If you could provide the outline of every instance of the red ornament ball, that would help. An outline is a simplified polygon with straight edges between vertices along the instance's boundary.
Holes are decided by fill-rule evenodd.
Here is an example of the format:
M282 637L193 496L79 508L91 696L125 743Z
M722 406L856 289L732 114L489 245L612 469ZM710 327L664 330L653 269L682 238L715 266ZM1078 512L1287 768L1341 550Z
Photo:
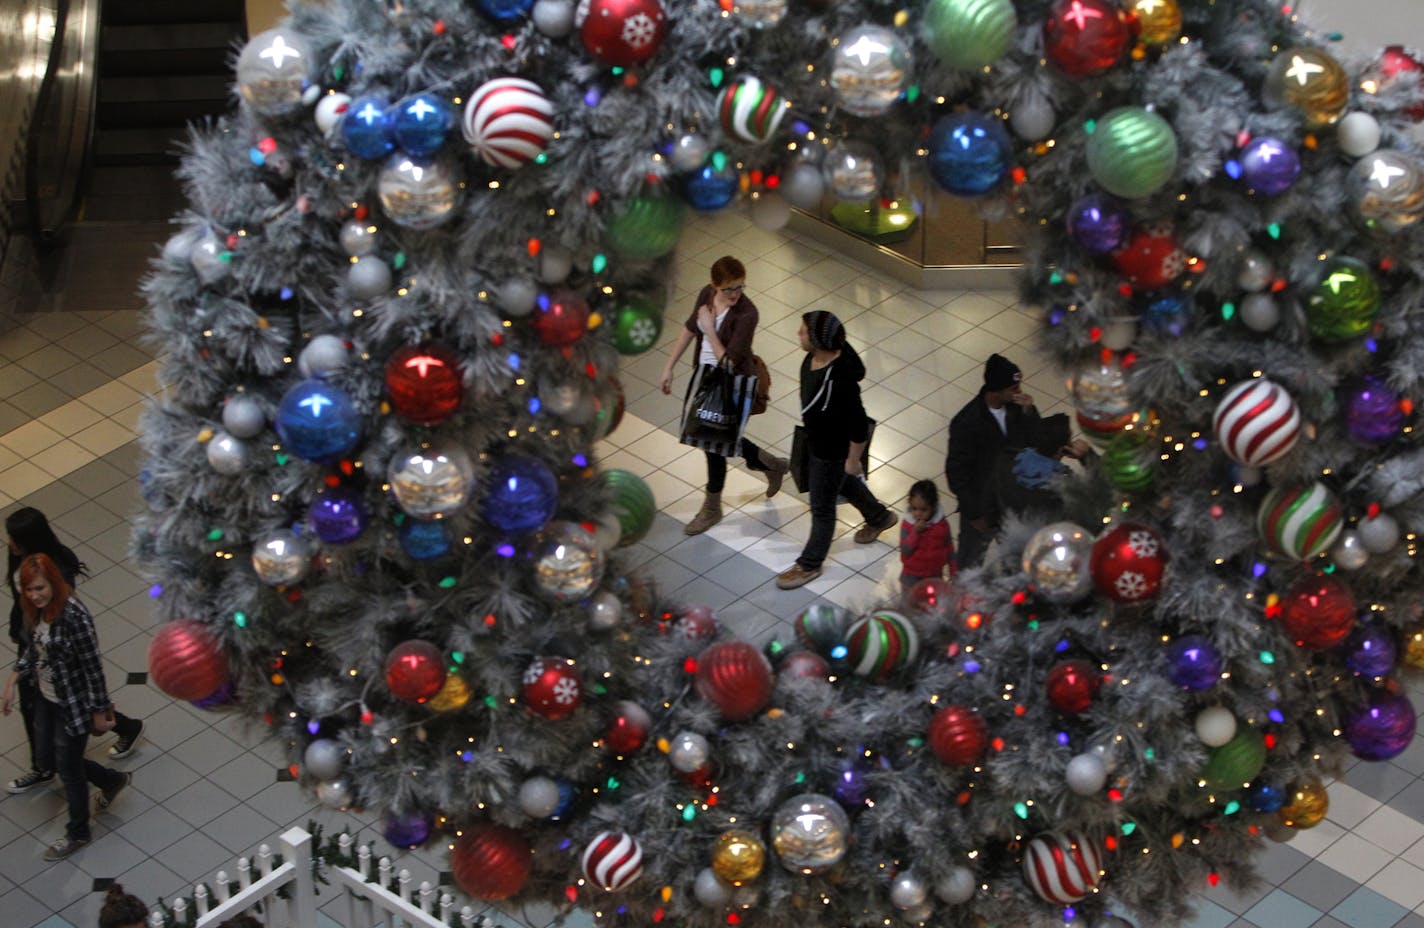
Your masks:
M1287 635L1300 646L1310 651L1323 651L1331 649L1345 641L1355 627L1357 616L1356 604L1350 587L1338 577L1327 575L1310 575L1296 581L1282 599L1280 617L1282 626Z
M533 328L540 339L546 344L557 347L570 345L581 339L587 330L590 313L590 308L582 296L572 291L560 288L553 291L546 296L541 296L532 321Z
M830 674L830 667L827 661L820 655L808 650L798 650L789 653L783 658L779 673L781 676L794 679L818 679L824 681L828 679Z
M1114 266L1132 288L1138 292L1156 290L1164 287L1185 273L1187 256L1181 248L1173 230L1168 224L1157 223L1135 229L1122 247L1111 253L1110 258Z
M674 632L677 636L689 641L696 641L715 637L718 627L714 611L710 606L696 605L687 608L674 625Z
M191 701L202 700L213 695L229 682L229 668L226 655L219 640L203 623L193 620L178 620L162 627L151 640L148 651L148 670L150 682L175 699Z
M1109 0L1056 0L1043 26L1044 47L1047 57L1063 72L1072 77L1086 77L1102 73L1114 67L1122 60L1131 40L1131 32L1117 5Z
M773 676L769 662L754 645L740 640L715 643L703 650L696 660L695 688L700 697L716 706L726 720L735 722L747 719L762 711L770 702L773 686Z
M649 713L637 703L627 700L616 702L613 708L613 715L609 722L604 741L616 754L623 755L635 753L643 747L647 740L648 734L652 726L652 719Z
M588 0L579 4L575 24L579 31L581 40L588 53L605 64L615 67L629 67L650 58L657 50L666 35L668 26L666 13L659 0Z
M526 704L533 712L547 719L560 720L570 715L581 705L583 692L581 679L570 660L558 657L547 657L534 660L526 670L523 679L523 697Z
M989 731L986 721L970 707L953 705L939 709L931 719L928 734L929 745L936 757L947 766L970 766L976 764L983 757L989 742Z
M533 851L527 839L513 828L496 824L479 824L467 828L455 842L450 856L453 879L466 894L481 900L496 901L510 898L522 889L531 872Z
M952 583L941 578L932 577L920 580L905 593L904 602L907 611L933 615L939 614L948 608L953 604L954 587Z
M448 420L460 407L464 395L463 371L460 359L452 349L437 343L399 348L388 360L385 369L386 390L392 409L403 418L418 425L432 426Z
M1120 603L1133 604L1147 601L1156 595L1161 587L1168 559L1164 541L1154 529L1144 524L1130 522L1121 524L1100 537L1093 545L1089 568L1094 585L1100 593Z
M1386 80L1397 78L1410 79L1424 87L1424 65L1416 52L1398 45L1393 45L1385 48L1382 53L1379 64L1381 73ZM1406 110L1407 114L1416 120L1424 119L1424 101Z
M423 703L437 694L445 684L447 673L442 653L439 648L427 641L413 639L398 644L389 653L383 666L388 689L395 698L408 702Z
M1101 676L1097 667L1088 661L1081 659L1064 659L1050 667L1046 681L1046 690L1049 701L1060 713L1067 715L1078 715L1090 708L1101 684Z

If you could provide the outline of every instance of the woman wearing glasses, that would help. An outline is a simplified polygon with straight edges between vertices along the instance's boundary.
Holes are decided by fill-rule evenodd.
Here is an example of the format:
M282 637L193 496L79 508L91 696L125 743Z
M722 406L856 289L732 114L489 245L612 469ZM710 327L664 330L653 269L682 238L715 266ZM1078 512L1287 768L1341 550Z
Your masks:
M744 265L734 257L724 256L711 265L711 283L698 293L693 312L680 333L660 376L659 385L664 394L670 394L674 367L695 338L694 365L701 368L700 375L705 376L710 368L724 365L737 374L753 375L752 344L758 321L758 310L744 292L746 273ZM701 534L722 519L721 497L726 475L726 457L711 451L705 451L708 471L706 494L702 507L684 529L687 535ZM768 483L766 495L769 499L777 493L788 470L788 462L765 451L744 436L740 448L748 469L764 473ZM688 387L697 381L701 376L694 376Z

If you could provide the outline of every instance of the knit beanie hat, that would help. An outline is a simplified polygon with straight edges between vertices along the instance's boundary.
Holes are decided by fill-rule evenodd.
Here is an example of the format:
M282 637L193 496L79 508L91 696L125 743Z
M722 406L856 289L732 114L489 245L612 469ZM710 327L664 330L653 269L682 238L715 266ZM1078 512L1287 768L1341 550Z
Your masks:
M843 324L831 311L815 310L803 314L802 318L807 328L809 340L813 349L828 351L837 351L845 346L845 334Z
M984 371L984 386L990 390L1002 390L1017 384L1023 379L1019 367L1004 357L996 353L991 355L987 360Z

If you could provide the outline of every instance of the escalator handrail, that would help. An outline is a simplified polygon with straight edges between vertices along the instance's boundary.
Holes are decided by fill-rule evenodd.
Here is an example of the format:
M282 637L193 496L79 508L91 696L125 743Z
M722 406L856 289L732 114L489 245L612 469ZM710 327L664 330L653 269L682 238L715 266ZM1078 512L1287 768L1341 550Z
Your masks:
M25 198L30 236L38 246L52 240L59 229L46 230L41 216L39 190L39 165L41 142L41 134L44 130L44 121L42 117L57 80L59 67L64 51L71 1L67 0L56 0L54 36L50 45L44 74L36 95L26 141L25 180ZM80 196L76 185L71 203L66 205L64 216L70 215ZM86 135L85 148L91 144L92 135Z

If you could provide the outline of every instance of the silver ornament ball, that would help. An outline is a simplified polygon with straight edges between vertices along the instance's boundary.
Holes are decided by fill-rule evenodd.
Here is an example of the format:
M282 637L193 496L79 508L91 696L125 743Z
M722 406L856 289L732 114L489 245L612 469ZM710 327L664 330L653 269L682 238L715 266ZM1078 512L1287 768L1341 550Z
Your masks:
M216 473L232 477L243 472L248 468L248 449L244 443L226 432L216 432L207 443L205 450L208 463Z
M759 191L752 194L749 209L750 218L753 224L766 231L777 231L786 226L791 217L791 205L784 196L775 191Z
M369 222L352 219L343 224L338 234L339 243L349 256L360 257L371 254L377 249L376 227Z
M374 299L388 292L392 284L392 271L385 261L375 256L365 256L349 264L347 272L347 284L348 290L353 298L363 300Z
M1030 92L1016 105L1011 110L1009 116L1009 126L1016 136L1027 141L1038 141L1047 137L1054 129L1056 122L1056 114L1052 105L1044 94L1037 92Z
M1257 332L1270 332L1280 322L1280 308L1274 297L1269 292L1249 293L1242 301L1239 312L1242 323L1248 328Z
M423 519L438 519L451 516L465 505L474 487L473 465L466 451L455 443L438 443L424 448L408 448L398 452L392 459L387 474L387 481L400 509L410 516Z
M601 591L592 597L589 606L590 627L597 630L607 630L616 627L622 619L623 611L622 603L614 593L607 591Z
M304 378L317 378L344 367L349 359L349 352L343 340L335 335L323 334L314 337L303 349L298 358L298 368Z
M819 207L824 196L826 183L820 169L814 165L805 161L799 161L783 174L780 190L782 195L792 206L803 209L814 209Z
M190 252L189 260L202 284L213 284L231 273L231 256L227 251L225 241L212 228L207 228L197 238Z
M1200 711L1194 721L1194 730L1197 737L1206 746L1214 748L1224 746L1235 737L1239 725L1233 712L1223 706L1211 706Z
M566 280L572 270L573 254L569 249L558 245L546 245L539 253L538 276L539 280L546 284L559 284Z
M594 535L577 523L565 521L552 521L542 530L536 544L534 558L534 580L537 587L557 602L567 602L580 599L595 589L602 578L604 565L603 553Z
M1247 249L1242 253L1237 274L1237 283L1242 289L1252 293L1264 290L1272 280L1274 273L1271 261L1265 254L1255 249Z
M703 868L696 876L693 889L694 896L701 905L710 909L720 910L728 906L732 901L734 892L733 887L721 880L711 868Z
M427 160L396 154L389 159L378 177L377 186L378 198L387 217L402 227L418 230L435 228L451 220L457 214L461 196L462 178L454 160L442 158Z
M684 731L679 733L672 739L668 755L670 764L680 773L692 773L705 767L709 761L711 748L707 738L696 732Z
M826 152L822 170L829 187L838 198L849 201L864 201L873 199L878 196L883 179L883 168L879 154L872 145L858 140L846 139L833 144Z
M815 873L824 871L838 863L847 852L850 829L849 817L831 797L820 794L809 793L796 796L783 803L773 814L769 829L770 843L786 870L799 873Z
M1381 512L1373 517L1367 517L1358 523L1356 531L1364 548L1372 554L1384 554L1394 549L1399 543L1401 530L1398 521L1388 513Z
M929 889L924 880L912 871L908 871L898 874L892 881L890 891L890 900L898 909L912 909L923 905L929 899Z
M520 786L517 795L517 802L521 810L531 818L540 819L548 818L559 808L560 796L558 785L552 778L541 776L527 778Z
M339 809L349 806L353 799L350 783L343 776L338 778L321 782L316 786L316 794L319 802L328 808Z
M306 773L319 780L328 781L336 780L343 771L347 752L339 743L332 739L320 738L311 742L305 750L303 758Z
M882 26L866 24L854 27L843 33L833 47L830 80L831 86L841 107L856 116L867 117L882 114L892 106L902 93L912 66L912 57L906 41L893 30Z
M192 252L203 230L193 227L188 227L168 238L162 249L162 256L165 261L176 263L191 263Z
M565 37L573 31L576 11L575 5L567 0L536 0L531 12L531 17L537 30L547 37L557 39Z
M1331 558L1336 565L1345 571L1354 571L1362 568L1369 562L1370 552L1364 545L1357 531L1344 531L1331 550Z
M943 902L956 905L966 902L973 897L979 887L972 869L962 866L955 866L936 881L934 889L936 896Z
M1086 529L1074 523L1065 521L1048 524L1034 533L1025 547L1022 558L1023 569L1036 594L1051 602L1063 603L1075 601L1087 595L1093 586L1089 570L1093 541Z
M239 56L235 70L237 87L242 100L255 112L268 116L280 116L294 112L304 105L303 95L308 85L313 59L300 32L275 29L260 33L249 41Z
M529 315L536 306L539 293L537 285L527 278L512 278L500 284L496 290L495 299L500 309L511 318L519 318Z
M272 586L288 586L298 582L307 574L314 551L314 544L305 536L301 536L290 530L281 530L258 539L253 549L251 559L254 572L263 583ZM321 775L324 780L331 776Z
M1378 150L1362 158L1347 176L1346 186L1360 216L1370 228L1389 234L1399 233L1416 225L1424 214L1424 169L1415 157L1407 153L1390 150Z
M1072 757L1065 770L1065 781L1072 792L1080 796L1090 796L1099 793L1106 784L1107 772L1103 759L1090 751Z
M696 133L685 133L674 141L670 155L670 161L675 169L682 172L689 172L697 170L704 164L709 153L709 145L705 137Z
M227 399L223 406L222 415L223 426L232 437L243 439L252 438L260 434L266 426L266 417L260 404L249 395L237 394Z
M787 0L737 0L733 11L738 17L756 28L765 28L776 25L784 18L787 10Z
M1346 154L1358 158L1363 157L1378 149L1381 139L1381 126L1374 116L1367 113L1356 111L1344 116L1336 126L1337 139L1342 151Z

